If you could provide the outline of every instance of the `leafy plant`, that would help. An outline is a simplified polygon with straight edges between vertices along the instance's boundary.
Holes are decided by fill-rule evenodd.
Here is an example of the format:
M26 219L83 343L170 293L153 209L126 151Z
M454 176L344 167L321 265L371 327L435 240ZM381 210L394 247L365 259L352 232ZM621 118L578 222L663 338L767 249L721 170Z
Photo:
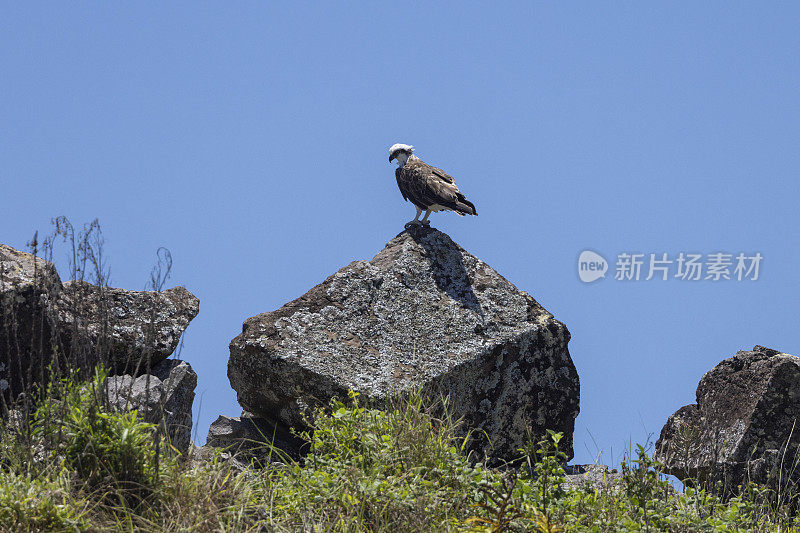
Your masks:
M81 385L73 376L50 384L49 398L37 409L33 418L34 434L49 452L56 456L82 480L88 490L111 490L131 501L138 501L151 491L157 481L157 453L153 438L156 426L139 420L136 411L118 412L105 408L107 371L98 368L92 381Z
M485 473L480 466L470 466L465 450L466 440L457 437L455 425L433 416L434 408L424 409L418 397L386 411L361 407L356 393L350 392L350 407L334 399L328 411L318 410L313 420L313 431L303 434L310 442L311 453L303 466L295 464L276 474L278 479L274 489L278 509L295 516L297 523L313 523L324 529L379 529L388 524L405 531L428 531L442 528L460 515L474 500Z
M635 459L629 459L621 463L624 485L627 496L633 507L640 514L645 530L649 531L651 526L659 524L660 516L658 512L668 495L671 488L669 484L660 473L661 467L647 452L644 446L637 444L636 449L637 455Z

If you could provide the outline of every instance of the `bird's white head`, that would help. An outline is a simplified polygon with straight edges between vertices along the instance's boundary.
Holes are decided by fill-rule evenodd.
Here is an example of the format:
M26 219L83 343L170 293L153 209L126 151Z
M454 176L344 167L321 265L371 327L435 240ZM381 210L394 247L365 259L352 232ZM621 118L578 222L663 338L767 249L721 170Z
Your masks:
M414 147L410 145L400 143L396 143L389 148L389 162L396 159L398 166L402 168L413 153Z

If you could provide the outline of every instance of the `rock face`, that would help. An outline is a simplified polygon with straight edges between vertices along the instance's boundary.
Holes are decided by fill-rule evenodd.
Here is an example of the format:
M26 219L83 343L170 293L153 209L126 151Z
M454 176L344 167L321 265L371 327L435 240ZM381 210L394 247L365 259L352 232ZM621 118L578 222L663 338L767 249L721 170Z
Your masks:
M477 450L493 458L514 459L529 430L539 436L547 429L564 432L564 450L572 458L572 434L579 407L579 379L567 348L570 335L566 327L529 296L436 229L421 227L402 232L371 260L353 262L284 307L245 320L242 333L231 342L228 376L243 408L256 416L290 425L301 425L304 408L325 403L332 397L346 398L349 388L362 394L362 398L380 403L394 393L418 389L435 394L448 394L455 415L464 417L467 427L484 431L492 443L478 441Z
M199 300L183 287L176 287L160 292L127 290L116 288L100 288L85 282L71 281L64 283L54 306L57 331L61 332L63 344L69 346L81 343L91 348L103 342L108 365L116 373L129 373L136 375L155 367L170 356L177 347L183 332L199 311Z
M52 295L57 293L61 286L60 279L53 265L28 253L18 251L6 245L0 244L0 388L6 396L12 391L20 391L28 384L39 378L42 368L40 359L30 355L48 353L52 332L50 314Z
M161 292L134 291L96 286L83 282L73 281L62 284L54 266L48 262L5 245L0 245L0 387L6 397L15 396L34 383L41 383L46 379L45 371L52 362L57 362L59 367L88 369L99 363L108 364L113 374L129 374L137 376L155 367L174 351L184 330L199 311L199 300L181 286Z
M110 405L119 410L137 410L142 419L158 425L169 438L170 443L183 454L187 453L191 439L192 419L192 408L198 376L187 362L172 359L163 361L153 368L152 373L135 377L127 375L109 377L106 386Z
M668 419L656 444L656 458L665 463L666 471L682 479L695 478L702 482L722 482L725 490L732 490L748 479L760 483L769 483L777 479L783 458L786 471L782 473L784 481L798 476L798 471L792 464L800 442L800 358L760 346L755 346L752 351L739 351L734 357L724 360L702 377L696 392L697 403L682 407Z

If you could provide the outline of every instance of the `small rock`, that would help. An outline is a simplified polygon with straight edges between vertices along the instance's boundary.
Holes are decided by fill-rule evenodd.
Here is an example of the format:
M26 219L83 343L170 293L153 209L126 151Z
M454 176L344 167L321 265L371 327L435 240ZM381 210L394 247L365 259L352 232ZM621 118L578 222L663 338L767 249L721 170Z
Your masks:
M610 469L607 465L592 464L588 465L569 465L564 468L566 474L565 479L565 484L577 489L600 490L617 490L620 486L623 475L615 469Z
M174 352L186 327L199 312L199 300L182 286L160 292L134 291L97 286L81 281L69 281L62 284L54 266L45 260L0 244L0 389L7 400L12 400L35 384L47 382L49 365L57 359L56 368L67 373L79 368L89 375L92 368L101 363L109 367L113 374L138 376L152 370Z
M85 282L69 281L64 284L54 307L57 330L61 333L63 345L71 347L71 352L77 357L81 354L96 354L95 346L103 346L106 360L102 361L116 374L140 375L167 359L177 348L182 334L199 311L199 300L183 287L176 287L159 292L129 290L96 286Z
M189 448L192 425L192 405L195 394L194 390L197 383L197 376L188 363L178 360L166 360L154 367L152 373L135 377L127 375L109 377L107 383L108 398L111 406L119 410L137 410L144 421L159 425L168 437L171 445L185 455Z
M26 390L41 377L44 370L40 362L44 358L48 363L51 357L52 319L51 302L61 289L61 281L55 268L51 263L27 253L18 251L7 245L0 244L0 380L5 383L2 392L6 399L12 398Z
M216 421L211 424L207 437L206 446L221 448L236 456L243 456L263 460L277 461L282 459L281 453L285 452L293 459L300 459L306 442L291 433L288 427L279 422L275 422L253 416L245 412L242 417L231 417L220 415ZM282 450L276 453L274 449Z

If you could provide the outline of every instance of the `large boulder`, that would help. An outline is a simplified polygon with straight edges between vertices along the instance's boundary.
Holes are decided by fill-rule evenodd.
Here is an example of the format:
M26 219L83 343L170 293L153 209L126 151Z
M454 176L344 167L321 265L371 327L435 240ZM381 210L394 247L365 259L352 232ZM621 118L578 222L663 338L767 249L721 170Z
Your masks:
M307 408L327 403L333 396L345 400L349 389L356 391L366 400L383 405L391 395L420 389L425 393L448 395L453 414L464 417L466 427L476 429L476 450L492 458L515 459L529 432L535 438L549 429L564 432L564 450L571 459L574 420L579 411L579 379L567 348L570 332L527 293L520 290L479 259L464 250L443 233L428 227L414 227L397 235L371 261L355 261L284 307L245 320L242 333L231 342L228 376L243 408L255 416L293 426L301 426Z
M61 282L54 266L45 260L0 244L0 386L6 399L11 399L34 384L46 381L48 368L89 370L98 363L106 364L113 374L129 374L137 376L150 371L174 352L183 332L199 310L199 300L182 286L160 292L134 291L98 286L79 281Z
M192 419L192 408L198 376L187 362L179 360L171 359L161 362L152 369L151 373L138 376L125 375L109 377L106 385L109 404L117 410L137 410L142 419L158 425L161 431L168 437L170 444L185 455L191 442Z
M800 358L760 346L756 346L750 351L739 351L731 358L724 360L702 377L696 392L696 403L685 406L669 417L656 444L655 457L665 465L665 471L689 482L720 483L724 491L732 491L747 480L769 485L781 476L785 482L796 482L798 475L794 463L800 442ZM781 463L787 468L781 471Z

